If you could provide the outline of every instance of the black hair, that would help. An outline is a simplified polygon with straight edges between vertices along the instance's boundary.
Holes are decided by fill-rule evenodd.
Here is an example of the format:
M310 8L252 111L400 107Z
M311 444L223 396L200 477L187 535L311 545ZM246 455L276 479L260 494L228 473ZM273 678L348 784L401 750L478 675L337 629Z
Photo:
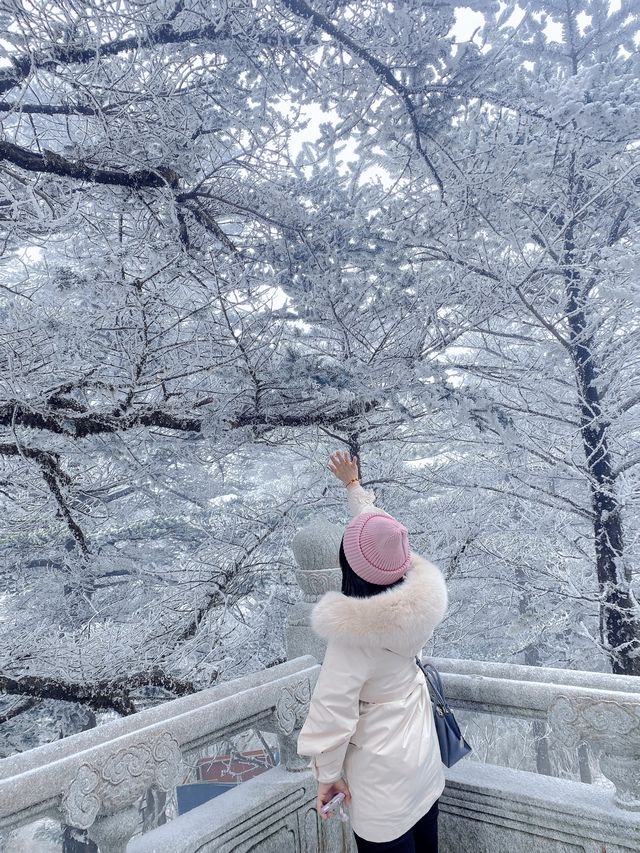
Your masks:
M343 594L349 597L364 598L376 595L404 581L404 576L389 584L381 585L372 583L365 580L355 573L348 562L344 551L343 540L341 540L339 552L339 561L342 572L342 583L341 590Z

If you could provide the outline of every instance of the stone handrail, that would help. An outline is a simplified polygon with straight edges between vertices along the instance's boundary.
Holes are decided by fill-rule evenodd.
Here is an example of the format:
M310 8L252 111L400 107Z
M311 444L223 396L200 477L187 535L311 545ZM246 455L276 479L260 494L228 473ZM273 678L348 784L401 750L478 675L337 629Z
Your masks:
M263 671L140 712L134 715L0 761L0 829L12 828L44 816L54 817L65 825L86 830L103 853L122 853L139 824L138 801L149 788L170 791L181 779L183 754L221 737L259 726L268 731L271 725L278 733L283 764L290 770L304 769L307 763L297 757L291 738L302 723L298 715L308 702L311 687L320 668L313 656L304 656Z
M627 676L608 673L535 666L481 660L434 657L428 657L427 660L435 665L442 673L447 672L462 675L482 676L519 681L531 681L553 684L583 686L620 692L638 693L640 689L639 679L635 676Z
M546 720L550 728L550 735L568 746L575 747L589 742L598 758L601 771L615 786L614 802L619 808L640 811L640 680L635 677L592 672L506 664L484 661L435 658L424 658L440 670L447 698L452 707L513 717Z
M103 853L124 853L129 840L139 829L138 801L149 788L170 791L183 778L183 754L221 737L255 727L278 732L284 771L305 770L307 762L296 755L296 735L307 713L311 692L320 668L314 657L306 655L285 663L155 707L117 721L0 761L0 828L11 828L48 814L68 826L86 830ZM587 740L595 749L602 771L615 785L614 805L625 810L640 810L640 686L633 677L478 661L425 658L440 670L448 700L455 709L470 709L510 716L547 720L552 735L573 746Z
M596 703L609 700L623 700L632 704L640 702L640 681L632 676L621 676L586 671L566 670L519 665L514 665L512 673L508 675L509 665L485 661L427 658L424 661L433 663L440 670L446 689L447 697L456 708L499 714L512 717L537 718L546 718L560 695Z

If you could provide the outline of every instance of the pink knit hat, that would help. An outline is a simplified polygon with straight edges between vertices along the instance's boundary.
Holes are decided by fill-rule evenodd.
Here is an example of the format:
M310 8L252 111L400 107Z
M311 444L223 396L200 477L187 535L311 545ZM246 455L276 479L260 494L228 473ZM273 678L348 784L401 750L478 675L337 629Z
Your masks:
M380 585L390 584L402 577L410 566L411 551L408 540L408 531L401 523L391 516L378 510L363 512L353 518L346 527L343 537L343 546L345 555L352 570L364 580Z

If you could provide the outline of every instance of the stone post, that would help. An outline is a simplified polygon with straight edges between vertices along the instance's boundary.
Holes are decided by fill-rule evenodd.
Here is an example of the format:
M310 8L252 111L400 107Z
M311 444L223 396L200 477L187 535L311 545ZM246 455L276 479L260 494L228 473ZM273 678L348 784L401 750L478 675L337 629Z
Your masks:
M288 659L292 659L305 654L313 655L319 662L323 660L326 644L313 633L310 622L310 616L313 605L324 592L331 590L339 590L341 585L341 571L339 567L339 549L344 527L330 522L322 516L317 516L306 526L298 531L293 538L291 545L296 562L296 577L304 595L303 599L292 606L287 619L286 638Z
M626 701L624 696L617 700L605 699L598 701L588 698L559 695L549 709L548 719L552 729L552 735L567 745L575 747L582 743L590 743L599 761L601 771L615 785L614 802L619 808L640 812L640 705L634 701Z
M311 609L320 596L327 591L340 589L341 573L339 566L339 549L344 527L330 523L321 516L316 516L308 525L298 531L293 538L291 545L296 562L295 574L303 593L303 599L292 606L287 618L286 633L287 657L291 660L303 655L313 655L320 663L323 659L326 644L313 633L310 621ZM304 679L292 686L282 690L275 709L274 719L281 752L281 763L288 771L305 771L309 765L308 759L297 756L297 738L308 712L312 689L308 679Z
M290 772L306 770L309 762L297 754L297 741L299 733L308 713L311 694L311 686L308 679L303 679L289 687L283 687L276 705L274 716L280 751L280 763Z

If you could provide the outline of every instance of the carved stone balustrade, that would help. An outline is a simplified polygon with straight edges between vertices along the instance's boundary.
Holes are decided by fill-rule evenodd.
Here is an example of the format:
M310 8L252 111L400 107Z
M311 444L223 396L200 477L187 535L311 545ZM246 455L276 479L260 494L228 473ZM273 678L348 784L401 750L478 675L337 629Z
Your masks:
M549 719L554 737L562 739L564 743L575 747L584 742L591 744L598 758L602 773L613 782L615 789L614 799L621 808L640 811L640 702L631 695L627 699L620 697L612 698L606 694L600 699L589 696L577 696L564 693L557 696L549 710Z
M100 850L109 850L113 853L125 853L127 843L138 827L139 817L138 802L149 788L167 792L176 786L182 766L182 755L179 743L171 733L167 730L135 739L129 738L125 747L113 749L109 743L96 748L90 758L79 765L71 782L65 788L61 797L59 809L65 824L80 829L87 829Z
M307 656L146 710L131 716L0 761L0 831L26 824L40 817L53 817L66 826L88 831L102 853L124 853L130 838L140 827L139 802L147 790L169 791L182 781L182 755L219 739L253 728L278 732L283 738L281 750L286 768L305 767L292 752L292 742L319 669L315 660Z
M291 853L353 850L347 828L338 822L317 822L314 810L315 785L311 774L295 752L295 742L320 666L307 656L141 713L0 762L0 827L12 826L48 813L77 827L89 825L102 853L166 853L249 853ZM636 853L640 848L640 819L630 782L638 779L638 754L633 740L640 701L634 678L594 673L431 658L441 672L451 706L518 717L547 719L562 743L577 743L583 738L600 745L598 756L604 773L616 784L615 790L465 759L445 771L447 785L441 799L441 853L482 853L486 851L560 853ZM133 818L137 795L148 784L164 789L179 780L177 743L180 752L255 724L281 734L282 767L274 768L176 819L125 843L136 829Z
M549 724L551 737L555 742L576 748L583 743L589 744L598 759L601 771L615 786L614 802L623 809L640 810L640 680L635 677L592 672L452 659L431 658L443 674L448 694L455 707L516 717L545 719Z

